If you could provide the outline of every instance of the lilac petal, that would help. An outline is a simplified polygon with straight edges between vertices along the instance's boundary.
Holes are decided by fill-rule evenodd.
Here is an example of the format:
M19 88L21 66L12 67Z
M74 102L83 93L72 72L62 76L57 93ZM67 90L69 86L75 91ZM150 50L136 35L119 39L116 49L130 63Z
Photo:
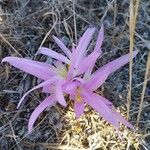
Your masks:
M93 93L91 97L91 101L96 101L94 102L96 103L94 104L93 104L93 108L100 113L101 115L101 111L100 109L98 105L99 105L103 108L100 108L105 110L104 111L108 112L108 110L110 114L110 119L111 117L115 119L115 121L119 122L132 129L134 129L134 127L126 120L116 111L112 109L114 109L112 103L110 101L103 97L94 93ZM114 125L112 121L108 120L109 118L107 120L106 117L107 116L103 116L109 123L113 124L116 128L117 130L118 126ZM97 110L95 109L97 107L98 107ZM90 102L90 103L91 104L93 102ZM94 105L95 105L95 108L94 108Z
M70 51L64 44L61 40L54 36L53 37L53 38L57 44L63 51L66 55L66 57L67 55L69 59L71 56L71 52Z
M84 112L84 102L76 102L75 100L74 105L74 109L76 116L77 120Z
M52 83L51 85L44 86L42 89L42 92L45 93L54 93L55 91L55 87Z
M83 94L82 92L84 99L84 101L99 113L100 113L102 117L115 127L118 128L119 128L119 124L113 113L109 107L104 103L106 102L103 102L103 98L96 94L89 94L84 92Z
M99 52L101 56L102 53L101 48L102 43L104 39L104 26L102 25L100 30L98 36L94 50L95 51Z
M110 74L114 72L120 68L121 67L128 63L130 59L130 54L129 53L125 55L121 57L120 57L117 59L108 63L109 64L107 64L102 67L109 66L111 68L110 73ZM136 51L133 52L133 58L136 57L136 56L138 53L137 49Z
M67 105L63 94L62 87L62 81L58 81L56 84L56 89L55 93L57 101L62 105L66 107Z
M113 106L113 104L107 99L95 93L91 94L96 98L101 99L101 101L102 101L110 108L114 107Z
M93 34L94 34L95 30L95 28L88 28L85 32L81 38L77 47L76 48L76 59L75 68L79 65L86 53L86 50L89 43L91 39Z
M78 85L78 82L74 81L75 82L70 82L65 85L65 90L64 88L65 93L69 94L73 100L74 98L75 100L76 94L76 89Z
M53 76L55 74L53 70L53 66L50 65L45 63L40 62L27 59L15 57L6 57L1 61L4 62L8 62L15 67L26 72L35 76L41 79L46 80Z
M78 75L88 71L88 70L93 68L95 63L97 59L100 55L100 53L96 51L94 51L84 59L77 68L77 72L76 75Z
M28 125L28 129L29 133L31 133L33 126L35 122L38 117L44 110L45 109L48 107L53 105L55 101L55 97L52 95L48 97L47 97L44 101L39 104L41 105L38 105L34 111L32 113L30 117Z
M107 67L100 68L98 73L92 74L91 78L85 83L85 87L89 90L92 91L94 91L105 82L110 72L110 70L109 66L105 66Z
M97 57L95 56L94 55L95 59L94 58L90 58L94 60L90 60L93 62L91 63L90 61L89 65L90 64L89 70L88 68L88 72L87 70L84 75L84 79L89 79L91 75L91 73L94 67L96 61L98 57L102 54L101 47L102 43L104 39L104 28L102 24L100 31L99 32L98 38L96 42L96 44L94 50L94 51L98 53L98 56Z
M50 93L50 87L49 86L45 86L42 88L42 92L45 93Z
M73 76L74 71L74 67L76 60L76 50L73 46L71 56L71 62L67 75L67 80L70 80Z
M123 56L105 65L101 68L96 71L96 72L91 75L91 79L88 81L87 81L86 85L87 89L89 86L90 90L94 90L93 91L95 90L103 84L109 75L124 65L128 63L130 58L130 54L127 54ZM135 57L137 55L138 51L134 51L133 53L133 57Z
M52 78L41 83L36 86L24 94L25 95L21 98L17 107L18 108L21 104L26 96L31 92L39 88L50 85L56 81L57 79L58 81L58 77L54 77L56 76L52 77Z
M119 122L132 129L134 129L134 127L123 117L116 111L114 112L113 112L115 117L117 118L118 122Z
M42 47L40 47L38 51L38 53L46 55L56 59L63 62L67 64L70 64L70 60L66 57L65 56L54 51L48 48Z

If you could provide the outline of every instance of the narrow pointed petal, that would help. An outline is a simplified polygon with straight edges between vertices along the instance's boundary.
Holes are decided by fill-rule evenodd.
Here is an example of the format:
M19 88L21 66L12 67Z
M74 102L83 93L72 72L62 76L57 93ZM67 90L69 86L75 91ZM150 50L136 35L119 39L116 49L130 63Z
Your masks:
M92 74L91 78L88 80L87 81L85 84L85 86L88 90L93 91L94 91L105 82L109 74L110 74L110 70L109 66L104 66L106 67L100 68L98 73Z
M95 30L95 28L88 28L85 32L81 38L77 47L76 48L76 59L77 57L76 61L75 66L76 68L80 63L86 54L86 52L87 46L88 46L93 34L94 34Z
M74 104L74 109L76 116L77 120L84 112L84 103L82 102L80 103L75 101Z
M65 56L54 51L48 48L42 47L40 47L38 51L38 53L46 55L51 57L55 59L63 62L67 64L70 64L70 60L66 57Z
M93 69L95 63L97 59L100 55L100 53L96 51L94 51L84 59L77 68L76 75L82 74L86 72L90 69Z
M134 128L125 118L120 115L122 114L120 114L116 111L115 110L114 115L117 119L118 121L119 122L132 129L134 129Z
M110 74L114 72L129 62L130 58L130 54L129 53L125 55L120 57L117 59L108 63L109 64L107 64L102 67L109 66L111 68L110 73ZM136 57L136 56L138 53L137 49L136 51L133 52L133 58Z
M103 84L106 80L109 75L117 70L121 67L128 63L130 58L130 54L127 54L123 56L105 65L99 69L94 73L91 75L91 79L88 81L87 81L86 85L87 89L88 87L92 90L94 91L95 90ZM138 51L134 51L133 53L133 57L135 57L137 55Z
M100 30L98 36L94 50L95 51L99 52L101 56L102 53L101 48L102 43L104 39L104 26L102 25Z
M62 105L66 107L67 105L67 104L64 97L62 89L62 81L58 81L58 83L56 85L56 89L55 93L57 101Z
M44 101L40 103L32 113L30 117L28 125L28 129L29 133L31 133L33 126L38 117L44 110L45 109L48 107L53 105L56 100L54 96L52 95L48 97L47 97Z
M93 69L96 61L99 56L102 54L101 47L102 43L104 39L104 29L103 25L102 25L98 35L98 40L97 38L96 44L94 50L94 51L98 53L98 57L95 56L92 56L96 58L91 58L92 60L91 59L92 63L90 64L89 62L90 66L89 69L86 71L83 78L85 79L89 79L91 75Z
M18 106L17 107L18 109L19 107L23 101L26 96L31 92L39 88L50 85L56 81L57 79L58 81L58 77L54 77L41 83L36 86L24 94L24 95L19 102Z
M53 37L54 41L55 41L60 48L61 48L68 58L72 57L71 56L71 52L70 51L64 44L61 40L54 36Z
M113 113L109 107L105 104L106 103L102 101L104 100L100 98L102 97L98 97L100 96L96 94L91 94L85 93L83 94L84 98L84 101L89 105L95 110L99 113L100 113L101 116L116 128L119 128L119 124L117 120L113 114Z
M55 87L52 83L51 85L44 86L42 89L42 92L45 93L51 93L51 94L55 92Z
M109 100L95 93L91 94L96 98L98 99L102 99L100 100L103 101L108 107L112 109L113 105Z
M45 63L40 62L27 59L15 57L6 57L1 61L3 62L7 62L14 66L15 67L30 74L35 76L41 79L46 80L53 76L55 74L53 70L53 66L50 65Z
M95 98L95 102L97 99L97 101L101 101L103 104L104 102L107 108L106 110L109 110L111 114L111 116L109 116L115 118L118 123L121 123L128 127L132 129L134 129L134 128L125 118L120 115L122 114L120 114L115 110L114 109L114 108L111 102L105 98L101 96L94 93L92 95L94 101ZM118 128L117 126L116 130ZM101 106L102 108L102 105Z
M76 57L76 49L74 47L72 48L71 59L70 58L71 62L67 75L67 80L69 80L73 77L74 71L74 67L75 69L74 65L75 67Z

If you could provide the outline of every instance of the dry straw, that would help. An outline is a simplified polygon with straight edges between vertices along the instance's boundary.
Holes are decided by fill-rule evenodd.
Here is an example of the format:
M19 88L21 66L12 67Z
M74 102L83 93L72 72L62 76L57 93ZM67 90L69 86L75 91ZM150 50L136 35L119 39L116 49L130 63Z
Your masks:
M129 118L130 107L131 101L131 96L132 92L131 94L132 88L132 72L133 60L133 56L132 58L133 54L134 42L134 38L136 23L138 12L139 4L140 0L131 0L130 3L130 18L129 22L130 38L130 59L129 74L129 89L127 103L127 118Z

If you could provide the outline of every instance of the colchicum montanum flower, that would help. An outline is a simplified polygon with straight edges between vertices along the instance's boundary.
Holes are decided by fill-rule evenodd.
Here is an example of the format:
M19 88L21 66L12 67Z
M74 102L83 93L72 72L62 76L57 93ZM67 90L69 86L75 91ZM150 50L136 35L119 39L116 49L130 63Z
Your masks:
M27 95L34 90L39 89L37 88L42 88L42 92L51 94L47 98L42 101L35 109L31 115L29 120L28 127L29 132L31 132L34 124L37 118L44 109L55 104L57 102L64 106L68 105L67 104L64 95L67 93L74 102L74 110L78 119L84 112L84 108L85 102L98 112L102 116L111 124L117 129L119 128L119 123L123 124L130 128L134 127L120 115L114 108L111 102L105 98L95 93L96 89L101 86L106 80L109 75L121 67L129 62L129 53L105 65L101 68L96 71L97 72L92 73L93 68L97 59L102 54L101 47L104 36L104 30L103 25L99 32L95 47L93 51L87 56L87 49L90 42L95 31L95 28L88 28L80 39L78 45L74 46L71 51L65 46L61 40L54 36L53 37L54 40L64 53L65 55L56 52L48 48L40 47L38 51L39 54L43 54L55 59L53 62L53 65L37 61L27 59L23 58L13 57L7 57L2 60L2 62L7 62L19 69L43 80L42 82L24 94L19 103L18 108L22 102ZM138 52L134 50L133 57L135 57Z

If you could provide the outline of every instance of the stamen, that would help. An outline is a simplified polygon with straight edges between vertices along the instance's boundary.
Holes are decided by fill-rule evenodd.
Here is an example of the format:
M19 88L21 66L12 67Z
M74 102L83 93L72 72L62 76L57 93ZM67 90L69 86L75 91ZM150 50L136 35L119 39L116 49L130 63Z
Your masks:
M82 102L82 97L80 95L80 89L78 87L77 90L76 101L80 103Z
M70 68L70 64L67 64L67 70L71 69Z

